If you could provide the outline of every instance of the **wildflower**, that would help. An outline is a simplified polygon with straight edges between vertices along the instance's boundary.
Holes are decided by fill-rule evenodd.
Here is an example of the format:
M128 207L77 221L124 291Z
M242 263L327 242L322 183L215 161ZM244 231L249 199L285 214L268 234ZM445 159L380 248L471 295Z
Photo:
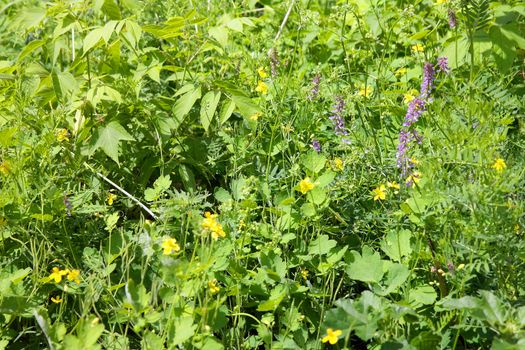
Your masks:
M382 183L381 185L377 187L373 190L373 194L375 195L373 199L375 200L373 201L381 200L385 200L386 198L386 189L384 185Z
M202 223L202 227L206 230L210 231L214 240L216 240L220 237L225 237L225 233L223 229L221 224L216 221L216 219L218 215L216 214L212 214L209 212L205 212L205 218Z
M276 48L271 48L269 52L270 60L271 72L274 77L278 75L278 68L280 64L277 52L275 49Z
M311 181L309 177L307 177L299 182L299 191L304 194L305 194L311 190L315 187L315 184Z
M211 293L214 294L219 292L220 291L220 287L217 284L217 280L215 279L208 281L208 287Z
M418 43L418 44L412 46L411 48L412 52L418 53L416 52L422 52L424 51L424 47L423 45Z
M268 90L268 86L263 81L259 81L256 88L255 87L255 91L264 94L262 95L267 94Z
M163 250L163 255L170 255L175 252L179 252L180 251L180 247L176 240L174 238L168 237L163 240L161 246Z
M361 86L359 90L358 91L358 95L360 96L369 97L372 95L373 91L373 87L371 86L363 86L365 85Z
M311 145L314 150L318 153L322 152L321 151L321 146L320 142L316 139L313 139Z
M1 173L6 176L8 175L11 170L11 165L9 161L5 160L0 163L0 173Z
M410 89L412 90L407 91L407 93L403 94L403 103L408 104L415 99L418 93L418 91L414 89Z
M401 76L406 74L408 70L406 69L408 68L402 67L396 70L394 74L397 76Z
M348 133L345 126L345 122L343 116L344 108L346 104L342 97L338 96L336 99L336 104L332 108L332 115L328 118L334 123L334 133L337 135L347 135Z
M48 278L54 280L55 283L59 283L63 280L62 279L63 276L68 274L68 271L66 270L61 270L57 267L53 267L52 270L52 271Z
M465 264L461 263L463 264L459 264L457 267L457 269L458 271L463 269L465 266Z
M451 9L448 10L448 16L449 26L452 30L453 29L457 26L457 20L456 13Z
M499 158L498 159L497 158L492 166L496 171L500 172L504 170L507 167L505 162L503 159Z
M65 193L64 196L63 201L66 209L66 213L68 217L72 216L71 212L73 208L71 203L67 195Z
M448 58L445 56L441 57L438 57L437 62L438 70L446 74L449 74L450 68L448 65Z
M257 112L255 113L248 118L253 121L257 121L259 117L263 116L262 115L262 112Z
M78 284L80 284L80 278L79 280L80 271L77 269L70 270L66 269L67 273L67 278L69 281L73 281Z
M265 67L259 67L257 70L257 72L259 76L259 77L263 79L267 77L268 75L264 68Z
M336 344L338 340L338 337L342 335L342 331L340 330L339 329L334 331L332 328L328 328L327 330L327 334L322 340L323 343L329 342L332 345Z
M302 278L306 280L308 278L309 272L307 269L301 269L300 273L301 273Z
M343 171L344 169L344 163L342 159L337 157L337 158L334 159L334 166L336 171Z
M65 141L69 141L69 133L67 129L61 128L57 130L55 134L56 136L57 141L61 142Z
M315 75L312 81L312 87L309 94L308 94L307 98L311 101L316 98L319 92L319 89L321 77L318 73L317 75Z
M421 87L420 96L423 98L428 98L433 87L434 77L435 73L434 69L434 65L428 62L426 62L423 69L424 73L422 82Z
M107 200L107 201L110 206L112 205L114 201L117 197L116 195L112 193L108 193Z
M395 181L391 181L393 182L387 182L387 186L388 188L392 188L396 190L399 190L400 189L400 185Z
M415 185L419 183L421 178L422 177L420 173L416 171L408 176L405 182L406 186L409 187L415 187Z
M62 302L64 300L59 296L55 296L57 297L51 297L51 301L54 303L58 304Z
M425 101L420 98L414 98L409 104L403 125L404 127L408 127L412 125L413 123L417 122L420 117L426 109L426 105Z

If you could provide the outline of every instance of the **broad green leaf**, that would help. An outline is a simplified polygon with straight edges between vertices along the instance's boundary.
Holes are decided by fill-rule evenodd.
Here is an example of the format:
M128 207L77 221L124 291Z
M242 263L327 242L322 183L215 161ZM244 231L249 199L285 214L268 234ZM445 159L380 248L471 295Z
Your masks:
M221 96L221 93L217 91L210 91L204 95L201 101L200 120L203 127L207 132L211 123Z
M220 188L216 188L214 195L214 196L219 202L224 203L228 202L233 200L231 196L228 191L223 188L219 187Z
M24 30L30 30L40 25L46 16L46 9L38 7L28 8L23 10L21 14L19 14L19 19L20 27Z
M396 263L392 263L386 264L386 262L383 264L388 265L386 281L385 279L384 284L384 288L380 287L374 288L374 292L379 295L385 296L393 292L397 291L400 286L406 281L410 273L407 267L401 264Z
M228 40L228 29L223 26L219 26L215 27L211 27L208 31L209 35L215 39L222 47L226 47Z
M86 54L91 48L95 47L98 43L103 37L105 33L104 28L98 27L89 32L84 39L83 44L83 53Z
M242 116L249 120L254 115L261 112L260 108L248 97L240 95L232 95L232 100Z
M120 34L126 38L133 48L136 48L142 36L142 29L140 25L134 21L128 19L128 20L124 21L126 22L126 31Z
M107 15L110 19L119 20L121 19L121 13L118 5L115 0L105 0L103 5L101 9L103 13Z
M257 310L262 312L267 311L274 311L279 305L287 295L287 289L286 285L279 284L271 291L269 299L259 304Z
M348 276L352 279L364 282L378 283L382 278L384 273L383 268L383 263L378 252L374 252L369 246L364 246L362 250L362 255L355 251L352 251L353 256L353 260L346 269Z
M327 186L335 179L336 175L336 173L332 171L328 170L319 177L317 178L315 182L318 187L323 188Z
M326 162L326 158L324 155L320 154L313 150L309 152L301 158L301 164L309 173L309 175L317 174L319 172L325 167Z
M448 44L443 51L444 52L440 55L448 57L449 66L452 68L456 68L462 65L465 61L467 57L469 46L470 45L467 37L461 37L456 40Z
M338 243L334 240L329 239L329 236L325 235L320 235L318 238L311 242L308 249L308 253L312 255L324 255L329 253L337 244Z
M411 232L408 230L402 230L398 232L391 231L381 240L381 248L392 260L400 262L401 258L410 255L412 251L410 240L412 236Z
M315 187L315 188L306 194L306 198L314 204L316 205L320 205L324 203L327 197L326 191L322 188L318 187Z
M424 285L426 286L420 286L410 290L408 299L410 304L414 307L418 307L422 305L429 305L434 303L437 298L437 294L435 290L432 286Z
M19 61L20 61L26 57L45 44L45 40L33 40L24 47L20 53L17 59Z
M180 345L187 341L193 336L198 325L193 323L193 316L183 316L174 319L172 328L174 332L173 337L167 339L171 346L175 346Z
M175 119L177 127L181 125L185 117L190 111L194 105L197 100L201 97L201 91L200 87L192 87L190 91L187 92L178 99L173 108L173 112Z
M118 153L119 145L120 141L133 141L134 139L118 122L112 121L105 126L101 126L98 130L98 135L96 143L93 147L92 152L100 148L113 160L119 165Z
M235 109L235 104L232 99L227 99L223 102L219 115L219 120L221 125L225 123L230 117Z
M106 23L102 29L102 37L106 43L109 43L109 41L111 37L118 22L119 21L111 20Z

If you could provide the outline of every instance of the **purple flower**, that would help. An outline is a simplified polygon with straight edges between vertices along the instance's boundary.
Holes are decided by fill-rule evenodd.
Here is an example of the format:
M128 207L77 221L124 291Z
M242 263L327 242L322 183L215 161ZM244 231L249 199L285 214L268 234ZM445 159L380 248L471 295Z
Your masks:
M444 56L442 57L438 57L437 62L437 66L439 71L444 73L447 74L449 73L450 69L450 68L448 65L448 58Z
M334 128L334 132L336 135L343 136L347 135L348 133L345 126L345 122L343 116L344 108L346 104L344 100L341 96L338 96L331 112L334 113L328 118L333 122Z
M275 48L271 48L270 51L269 55L270 57L270 64L272 76L275 77L278 75L278 68L280 64L277 51Z
M316 139L313 139L311 145L314 150L318 153L322 152L321 151L321 146L320 142Z
M312 83L312 88L308 96L306 97L311 101L316 98L319 92L319 84L320 86L321 76L318 74L313 78Z
M423 79L422 81L420 94L421 98L428 98L433 87L434 77L435 73L434 69L434 65L428 62L427 61L424 65Z
M451 29L456 28L457 24L457 18L455 13L452 9L448 9L448 15L449 25Z
M66 209L66 213L68 217L72 216L72 214L71 212L73 208L71 203L67 195L65 193L63 199L63 201Z
M419 119L422 114L426 109L425 103L426 105L426 103L423 99L419 98L414 98L409 104L403 125L405 127L409 127Z

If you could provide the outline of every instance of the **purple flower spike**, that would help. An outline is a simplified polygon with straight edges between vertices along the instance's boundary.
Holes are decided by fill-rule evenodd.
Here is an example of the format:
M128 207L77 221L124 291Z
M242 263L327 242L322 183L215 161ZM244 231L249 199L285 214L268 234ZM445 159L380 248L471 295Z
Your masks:
M332 112L333 114L328 118L333 122L334 128L334 132L336 135L343 136L347 135L348 133L345 126L345 122L343 116L344 108L346 104L342 97L338 96L336 99L336 103L333 107Z
M434 65L428 62L427 61L424 65L424 74L421 86L421 91L420 93L422 98L428 98L433 87L434 77L435 73L434 69Z
M321 151L321 146L320 142L316 139L313 139L311 145L314 150L318 153L322 152Z
M448 65L448 58L444 56L445 57L439 57L437 60L437 66L439 71L445 73L445 74L449 74L450 70L450 68Z
M410 102L405 118L405 122L403 124L404 127L409 127L417 121L426 109L425 105L425 101L419 98L416 98Z
M455 12L451 9L448 10L448 15L449 25L451 29L452 29L456 28L457 24L457 18Z
M308 100L312 101L313 100L316 98L319 92L319 87L321 79L321 77L318 73L313 79L312 82L312 88L308 96L307 95Z

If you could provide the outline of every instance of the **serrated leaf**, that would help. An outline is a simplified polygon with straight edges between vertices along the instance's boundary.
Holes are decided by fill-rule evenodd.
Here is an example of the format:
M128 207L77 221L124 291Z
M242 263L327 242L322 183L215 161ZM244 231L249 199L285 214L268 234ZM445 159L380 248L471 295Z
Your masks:
M364 246L362 250L362 255L355 251L352 251L353 257L353 262L350 263L346 270L348 276L352 279L364 282L378 283L382 278L384 273L383 268L383 263L378 252L374 252L369 246Z
M311 150L313 151L311 151L301 158L301 164L306 168L304 169L308 170L311 175L315 174L319 172L325 167L326 161L326 157L321 154L316 153L318 152Z
M422 305L429 305L434 303L437 298L437 294L434 288L431 286L425 285L427 286L420 286L410 290L409 293L409 303L414 307L418 307Z
M200 120L203 127L207 132L211 123L221 96L221 92L217 91L210 91L204 95L201 101Z
M201 91L200 87L188 87L187 85L181 89L190 88L190 90L182 95L177 101L173 108L173 113L175 118L176 126L177 127L181 125L186 115L188 114L195 103L201 96Z
M311 242L308 249L308 253L312 255L324 255L329 253L337 244L338 243L334 240L329 239L329 236L325 235L320 235L318 238Z
M389 232L383 239L381 243L381 248L392 260L397 261L401 261L401 257L408 256L411 254L412 250L410 243L411 236L411 232L407 230L402 230L398 232Z
M92 152L100 148L108 156L119 165L118 154L119 141L133 141L134 139L117 121L113 121L104 126L100 127L98 130L98 137L96 142L93 147Z
M104 28L98 28L94 29L88 33L84 39L83 44L83 53L86 54L91 48L95 47L98 43L103 37L105 33Z

